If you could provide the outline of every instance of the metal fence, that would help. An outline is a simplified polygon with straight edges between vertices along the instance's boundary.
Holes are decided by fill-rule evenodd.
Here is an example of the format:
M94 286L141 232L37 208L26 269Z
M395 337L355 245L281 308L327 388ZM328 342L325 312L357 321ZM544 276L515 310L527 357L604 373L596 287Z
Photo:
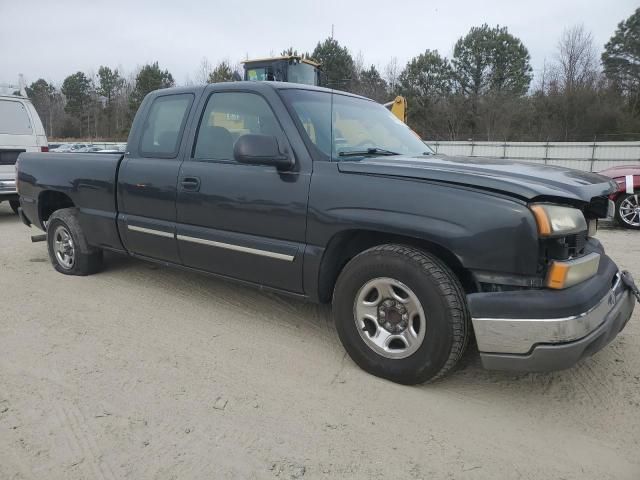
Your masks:
M428 141L424 142L438 153L451 155L477 157L508 158L529 161L536 163L551 165L559 165L586 171L600 171L613 166L628 164L640 165L640 141L610 142L493 142L471 141Z

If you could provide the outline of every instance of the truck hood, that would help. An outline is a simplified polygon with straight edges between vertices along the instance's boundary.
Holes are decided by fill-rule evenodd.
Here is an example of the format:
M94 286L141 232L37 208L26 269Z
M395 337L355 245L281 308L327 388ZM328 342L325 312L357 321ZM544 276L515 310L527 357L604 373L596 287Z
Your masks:
M556 166L549 166L515 160L472 157L457 157L438 155L415 157L393 156L370 157L359 160L341 160L338 165L340 171L346 173L390 176L420 179L472 187L500 192L530 200L542 197L560 197L589 203L592 198L607 195L617 190L617 184L611 179L597 174Z

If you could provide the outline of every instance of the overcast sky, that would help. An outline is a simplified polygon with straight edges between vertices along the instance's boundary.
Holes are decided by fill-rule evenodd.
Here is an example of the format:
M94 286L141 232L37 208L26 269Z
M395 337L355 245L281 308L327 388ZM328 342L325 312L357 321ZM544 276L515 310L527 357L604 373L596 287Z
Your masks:
M0 82L16 82L21 72L29 83L40 77L59 83L68 75L77 71L96 72L100 65L118 67L127 74L143 64L157 60L162 68L168 68L179 84L196 77L196 72L203 56L214 62L226 58L234 62L249 58L263 57L291 46L301 51L312 51L318 41L329 36L334 24L335 38L355 55L361 51L366 63L383 68L394 55L402 66L412 57L428 49L437 49L443 55L450 56L456 40L472 27L483 23L504 25L524 42L531 55L534 71L539 71L545 62L553 59L558 39L565 27L581 23L592 33L599 53L619 22L631 15L638 4L638 0L503 0L451 0L443 1L411 0L386 1L362 0L325 0L321 1L287 0L188 0L167 2L162 0L99 1L89 0L32 0L28 1L0 0Z

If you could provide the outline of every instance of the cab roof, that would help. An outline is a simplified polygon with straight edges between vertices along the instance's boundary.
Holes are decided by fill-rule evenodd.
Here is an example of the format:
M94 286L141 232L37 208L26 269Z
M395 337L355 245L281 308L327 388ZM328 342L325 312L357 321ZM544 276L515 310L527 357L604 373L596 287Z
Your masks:
M359 98L366 100L372 101L371 99L358 95L352 93L339 90L305 84L301 84L288 82L268 81L246 81L223 82L197 86L181 87L175 87L153 91L148 95L159 96L165 94L191 93L214 90L224 91L245 90L249 89L258 91L264 88L271 88L277 90L286 90L291 89L313 91L332 93Z
M322 65L319 63L299 55L286 55L284 56L270 57L255 59L246 60L241 62L243 64L262 63L283 60L289 61L290 60L296 60L302 63L306 63L315 67L319 67Z

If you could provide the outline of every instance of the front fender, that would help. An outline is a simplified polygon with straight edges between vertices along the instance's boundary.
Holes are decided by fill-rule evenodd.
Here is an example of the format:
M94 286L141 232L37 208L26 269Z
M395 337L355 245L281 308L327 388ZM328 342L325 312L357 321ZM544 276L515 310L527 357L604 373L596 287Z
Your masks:
M465 269L512 275L535 275L538 262L538 235L534 217L523 201L496 193L414 179L338 172L334 163L320 162L314 168L310 190L307 243L324 249L334 236L342 231L358 229L379 231L422 239L441 246L454 254Z

